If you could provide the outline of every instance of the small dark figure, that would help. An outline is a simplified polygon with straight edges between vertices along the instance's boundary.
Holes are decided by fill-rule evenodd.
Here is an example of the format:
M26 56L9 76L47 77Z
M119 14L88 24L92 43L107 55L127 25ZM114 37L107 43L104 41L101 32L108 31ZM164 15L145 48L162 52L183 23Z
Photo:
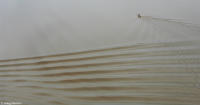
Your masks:
M137 18L141 18L141 15L140 14L136 15L139 17Z

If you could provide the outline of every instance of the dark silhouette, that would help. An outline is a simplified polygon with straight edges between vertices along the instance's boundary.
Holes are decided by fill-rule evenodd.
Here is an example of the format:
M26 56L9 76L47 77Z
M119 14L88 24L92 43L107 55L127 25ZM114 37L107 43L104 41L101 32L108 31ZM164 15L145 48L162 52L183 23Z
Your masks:
M136 15L139 17L137 18L141 18L141 15L140 14Z

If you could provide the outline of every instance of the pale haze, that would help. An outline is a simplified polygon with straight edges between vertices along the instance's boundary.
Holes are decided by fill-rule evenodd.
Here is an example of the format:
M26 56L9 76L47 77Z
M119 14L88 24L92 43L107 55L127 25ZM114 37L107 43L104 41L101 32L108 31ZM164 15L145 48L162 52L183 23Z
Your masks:
M169 41L185 40L187 39L194 40L200 40L199 34L200 14L199 10L200 4L200 0L0 0L0 59L15 58L36 56L40 56L49 54L53 54L73 52L94 49L116 46L127 44L146 43ZM178 23L168 22L163 20L147 19L138 19L137 16L138 12L143 16L149 16L164 19L175 19L180 22L191 23L190 26L185 26Z

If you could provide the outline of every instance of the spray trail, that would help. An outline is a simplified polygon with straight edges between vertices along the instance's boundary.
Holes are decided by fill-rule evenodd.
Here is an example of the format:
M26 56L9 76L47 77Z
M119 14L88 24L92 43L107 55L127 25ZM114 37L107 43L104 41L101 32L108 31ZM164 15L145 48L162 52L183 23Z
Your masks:
M176 23L182 25L188 26L195 27L199 29L200 29L200 25L198 24L190 23L182 21L179 19L175 19L161 18L149 16L143 16L139 14L138 13L138 18L142 19L151 20L161 21L165 22Z

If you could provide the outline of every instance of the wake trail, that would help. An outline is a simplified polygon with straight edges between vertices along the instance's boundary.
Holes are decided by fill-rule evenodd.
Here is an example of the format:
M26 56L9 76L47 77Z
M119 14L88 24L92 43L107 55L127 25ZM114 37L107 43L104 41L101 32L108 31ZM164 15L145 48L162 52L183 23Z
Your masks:
M198 24L190 23L182 21L179 20L181 19L170 19L164 18L160 18L149 16L141 16L141 19L148 19L152 20L163 21L173 23L177 23L178 24L190 26L195 27L200 29L200 25Z
M172 19L164 18L160 18L149 16L141 16L140 19L147 20L147 21L150 20L150 21L165 22L170 23L183 26L189 29L194 30L200 32L200 25L198 24L190 23L182 21L179 19Z

